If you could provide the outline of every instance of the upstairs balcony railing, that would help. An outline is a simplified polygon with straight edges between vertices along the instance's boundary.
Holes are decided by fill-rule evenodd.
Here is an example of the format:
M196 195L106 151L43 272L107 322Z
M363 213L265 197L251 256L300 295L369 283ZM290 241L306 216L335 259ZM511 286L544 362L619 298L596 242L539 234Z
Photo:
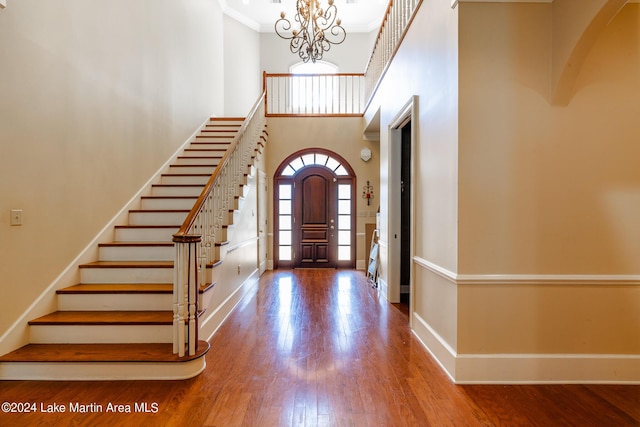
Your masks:
M264 88L267 94L266 101L266 116L349 116L360 115L364 112L365 97L364 74L273 74L263 73L263 80Z
M381 79L396 53L409 26L421 4L423 0L391 0L386 11L379 31L376 40L372 54L365 70L365 77L366 97L369 103Z
M370 58L364 74L269 74L265 72L263 76L263 87L266 93L266 116L355 116L362 115L376 90L379 83L402 41L405 33L423 0L391 0L387 8Z

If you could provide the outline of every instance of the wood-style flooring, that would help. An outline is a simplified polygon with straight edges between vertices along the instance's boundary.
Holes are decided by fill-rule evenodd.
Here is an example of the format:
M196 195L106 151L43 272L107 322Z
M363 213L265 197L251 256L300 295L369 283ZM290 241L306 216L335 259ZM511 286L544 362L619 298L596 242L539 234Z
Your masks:
M182 381L53 382L0 381L0 402L14 402L13 407L36 409L31 413L0 413L0 426L357 426L640 426L640 386L591 385L505 386L499 385L455 386L409 330L407 311L388 303L367 283L363 272L340 270L267 271L253 291L247 295L212 338L205 372L194 379ZM116 413L107 410L129 410L133 413ZM66 412L42 412L62 409Z

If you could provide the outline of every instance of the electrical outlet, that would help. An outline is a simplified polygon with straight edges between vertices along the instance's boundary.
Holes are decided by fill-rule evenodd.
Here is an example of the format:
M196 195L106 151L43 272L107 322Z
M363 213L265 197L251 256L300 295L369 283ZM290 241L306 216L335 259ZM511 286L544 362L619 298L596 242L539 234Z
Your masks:
M10 222L11 226L18 226L22 225L22 215L23 211L20 209L13 209L12 211L11 209Z

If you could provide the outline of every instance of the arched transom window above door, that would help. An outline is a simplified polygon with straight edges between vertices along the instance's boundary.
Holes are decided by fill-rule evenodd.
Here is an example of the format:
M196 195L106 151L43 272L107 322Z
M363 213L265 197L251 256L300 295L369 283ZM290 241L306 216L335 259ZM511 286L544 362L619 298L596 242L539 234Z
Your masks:
M312 152L300 155L299 157L295 157L282 169L281 174L283 176L292 176L301 169L308 166L323 166L331 170L338 176L349 176L350 174L340 160L335 159L335 158L323 153Z
M282 162L274 175L275 187L274 229L275 261L276 267L355 267L355 176L351 167L345 160L335 153L320 148L303 150L293 154Z

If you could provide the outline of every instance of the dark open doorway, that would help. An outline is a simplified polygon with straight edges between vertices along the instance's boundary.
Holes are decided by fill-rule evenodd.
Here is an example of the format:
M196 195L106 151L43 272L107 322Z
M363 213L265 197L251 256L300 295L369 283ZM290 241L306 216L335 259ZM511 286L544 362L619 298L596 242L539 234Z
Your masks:
M401 234L400 251L400 302L408 306L410 301L411 263L411 187L412 175L411 166L412 162L411 143L411 121L407 121L401 128L401 147L400 188L400 230Z

